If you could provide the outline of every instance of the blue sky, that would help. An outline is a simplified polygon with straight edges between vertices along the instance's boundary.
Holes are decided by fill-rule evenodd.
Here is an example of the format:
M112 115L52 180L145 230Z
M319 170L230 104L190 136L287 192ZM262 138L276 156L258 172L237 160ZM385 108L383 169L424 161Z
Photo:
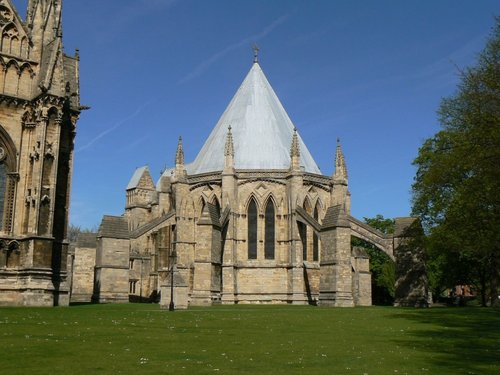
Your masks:
M491 29L494 15L500 13L499 1L481 0L368 1L220 0L63 0L64 43L67 55L79 47L81 58L81 102L93 108L81 114L76 140L70 222L85 228L97 227L103 214L121 215L125 204L125 188L136 167L148 165L155 180L162 169L173 164L178 135L183 135L187 163L193 160L250 68L252 61L251 43L259 44L261 66L324 175L332 174L336 139L340 136L348 167L353 215L360 218L381 214L387 217L408 216L411 210L411 185L415 171L411 164L422 142L438 130L436 112L441 98L455 93L459 68L473 64ZM24 17L27 0L12 0Z

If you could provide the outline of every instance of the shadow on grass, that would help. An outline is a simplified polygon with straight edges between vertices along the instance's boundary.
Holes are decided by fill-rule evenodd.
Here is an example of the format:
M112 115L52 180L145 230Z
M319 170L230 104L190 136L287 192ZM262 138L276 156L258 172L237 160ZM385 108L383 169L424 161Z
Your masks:
M69 306L79 306L92 305L96 305L96 303L94 302L71 302L70 301Z
M400 313L392 314L392 318L405 319L425 325L429 328L408 332L410 339L395 339L397 344L414 348L420 352L430 353L430 363L457 374L500 374L500 309L470 307L472 308L446 308L409 310L405 309Z

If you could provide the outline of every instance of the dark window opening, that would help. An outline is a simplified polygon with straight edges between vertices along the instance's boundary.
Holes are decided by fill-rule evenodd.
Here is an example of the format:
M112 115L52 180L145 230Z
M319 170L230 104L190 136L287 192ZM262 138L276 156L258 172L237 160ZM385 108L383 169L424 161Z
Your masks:
M265 217L265 259L275 259L275 213L274 204L270 198L266 206Z
M318 261L319 259L319 239L317 234L315 233L317 232L313 232L313 261ZM319 217L318 212L318 208L316 205L314 212L314 220L315 218L317 222Z
M248 259L257 259L257 222L258 218L257 211L257 207L254 199L251 199L248 208L248 220L247 218L248 224Z
M298 225L299 233L302 244L303 252L303 260L306 261L307 259L307 226L304 224L299 222Z

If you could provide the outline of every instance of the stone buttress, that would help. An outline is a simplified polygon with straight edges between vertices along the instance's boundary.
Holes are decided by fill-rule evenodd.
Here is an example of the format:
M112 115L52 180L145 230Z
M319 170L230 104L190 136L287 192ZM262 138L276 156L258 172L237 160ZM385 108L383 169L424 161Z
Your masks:
M10 0L0 0L0 26L2 33L0 58L0 305L27 305L40 306L67 305L69 301L69 286L67 276L68 245L67 232L76 123L83 108L79 102L79 55L77 50L74 56L65 56L62 43L62 1L52 0L29 0L26 19L24 23Z

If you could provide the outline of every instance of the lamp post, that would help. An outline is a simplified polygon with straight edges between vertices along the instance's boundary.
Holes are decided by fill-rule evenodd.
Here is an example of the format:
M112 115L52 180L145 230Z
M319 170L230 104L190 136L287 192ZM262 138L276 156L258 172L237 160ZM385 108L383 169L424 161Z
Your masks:
M174 248L169 256L170 260L170 288L170 296L169 311L174 311L174 302L173 298L174 286L174 268L176 261L177 256L176 251Z
M143 257L141 254L140 262L141 260L140 273L140 297L139 302L141 303L143 302L142 297L143 279Z

